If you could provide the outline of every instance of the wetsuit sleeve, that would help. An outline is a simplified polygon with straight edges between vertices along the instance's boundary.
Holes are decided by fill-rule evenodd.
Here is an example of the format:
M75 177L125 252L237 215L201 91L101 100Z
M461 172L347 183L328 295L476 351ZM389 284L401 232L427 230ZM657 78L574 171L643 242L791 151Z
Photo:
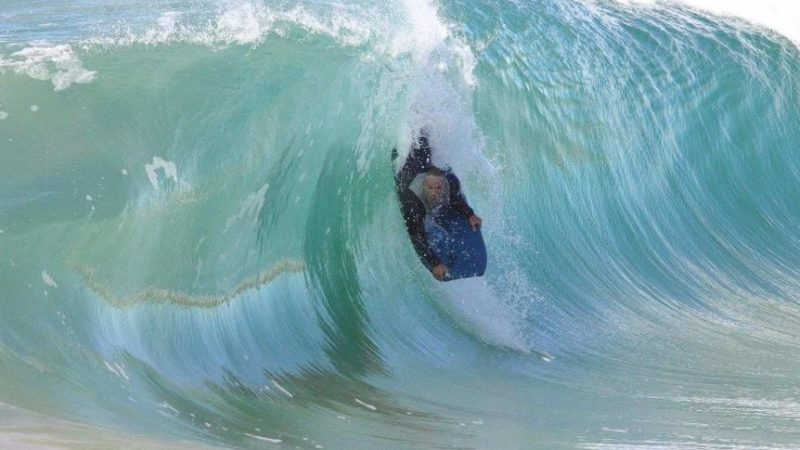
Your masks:
M417 175L426 171L430 167L431 155L431 151L427 137L423 135L419 137L408 155L404 165L396 176L396 183L400 186L408 186Z
M400 203L404 221L411 241L415 251L427 267L432 268L438 265L442 262L429 246L424 226L425 208L421 201L408 186L418 174L425 172L430 167L431 151L427 137L423 134L418 139L407 158L405 163L395 178L398 198Z
M464 216L468 218L474 214L473 209L468 205L464 196L460 188L460 182L454 174L449 173L446 175L450 188L450 198L452 207L457 211L461 212Z
M424 206L417 196L407 187L398 187L398 194L404 221L412 244L417 254L430 269L442 263L441 261L429 246L424 227L424 219L425 211Z

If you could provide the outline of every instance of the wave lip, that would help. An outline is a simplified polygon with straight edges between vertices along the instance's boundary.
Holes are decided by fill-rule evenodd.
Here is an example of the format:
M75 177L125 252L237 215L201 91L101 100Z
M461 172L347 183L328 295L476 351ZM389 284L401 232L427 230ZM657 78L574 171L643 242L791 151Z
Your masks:
M750 23L776 32L786 37L800 47L800 4L791 0L764 0L757 2L746 0L668 0L662 3L656 0L614 0L620 3L649 6L661 5L668 3L683 5L699 10L708 12L721 16L742 19Z

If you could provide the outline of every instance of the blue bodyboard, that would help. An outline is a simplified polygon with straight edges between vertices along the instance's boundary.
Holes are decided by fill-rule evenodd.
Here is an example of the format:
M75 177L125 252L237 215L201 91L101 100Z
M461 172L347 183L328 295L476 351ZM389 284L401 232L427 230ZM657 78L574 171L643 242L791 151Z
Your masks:
M437 218L437 222L441 227L434 227L426 232L430 246L449 271L449 275L442 281L481 276L485 273L487 262L487 256L485 244L480 230L475 231L469 225L464 215L455 211L450 211L442 217ZM427 268L432 271L432 266Z

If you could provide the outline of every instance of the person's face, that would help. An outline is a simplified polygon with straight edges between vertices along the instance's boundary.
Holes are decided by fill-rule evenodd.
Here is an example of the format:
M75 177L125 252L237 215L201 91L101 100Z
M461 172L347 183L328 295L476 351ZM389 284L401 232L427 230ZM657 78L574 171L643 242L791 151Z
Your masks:
M426 176L424 184L424 190L427 197L431 203L438 203L442 198L444 194L445 185L445 181L443 177L437 176Z

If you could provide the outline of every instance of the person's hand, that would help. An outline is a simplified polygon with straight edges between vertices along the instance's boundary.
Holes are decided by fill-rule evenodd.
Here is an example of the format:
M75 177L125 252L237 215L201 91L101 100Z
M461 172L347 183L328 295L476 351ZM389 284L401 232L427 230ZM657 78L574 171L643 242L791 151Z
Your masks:
M468 218L468 222L471 227L472 227L473 231L477 231L481 228L482 224L482 219L476 215L474 214Z
M443 264L438 264L438 265L434 267L432 271L433 275L437 280L442 281L443 281L448 274L448 270L446 266Z

